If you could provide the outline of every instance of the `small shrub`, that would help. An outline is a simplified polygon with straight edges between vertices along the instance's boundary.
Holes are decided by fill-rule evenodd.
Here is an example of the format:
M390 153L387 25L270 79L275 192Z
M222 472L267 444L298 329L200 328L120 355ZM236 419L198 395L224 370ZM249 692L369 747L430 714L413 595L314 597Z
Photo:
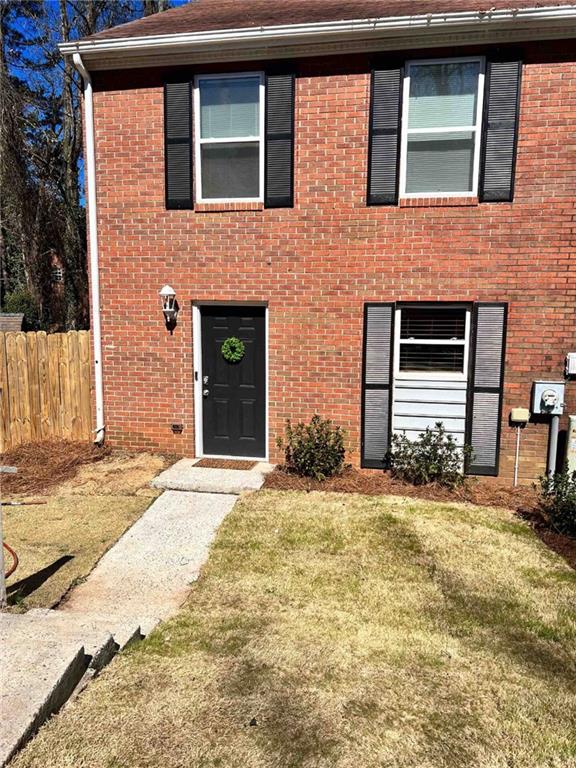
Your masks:
M286 427L286 443L282 438L278 438L277 443L280 448L284 449L285 457L285 466L287 470L301 476L313 478L320 481L339 473L343 470L345 456L344 437L344 431L338 426L333 425L330 419L323 419L318 415L314 415L309 424L299 423L294 427L288 419Z
M576 471L570 472L566 468L562 471L551 476L540 477L541 491L544 507L550 522L559 532L570 536L576 536Z
M463 473L463 463L471 458L472 450L469 446L459 447L452 436L447 433L442 422L437 422L434 429L428 428L414 441L409 440L404 434L393 434L389 457L392 474L405 481L415 485L422 485L436 483L445 487L453 488L464 483L466 478Z
M23 288L18 288L5 296L3 311L7 313L24 313L24 330L36 330L39 326L40 321L38 304L30 292Z

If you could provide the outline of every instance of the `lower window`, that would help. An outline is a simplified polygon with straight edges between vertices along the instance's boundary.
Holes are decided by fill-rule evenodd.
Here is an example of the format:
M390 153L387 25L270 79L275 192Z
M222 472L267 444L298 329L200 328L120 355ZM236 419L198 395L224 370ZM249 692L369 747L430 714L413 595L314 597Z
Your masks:
M392 433L401 433L414 440L428 427L433 428L440 421L459 445L469 444L473 450L466 469L471 474L496 476L498 471L508 307L507 302L470 303L366 303L364 307L364 325L361 458L362 467L386 468Z
M470 307L463 305L402 305L396 308L392 422L393 432L406 434L410 439L415 439L428 427L433 428L440 420L459 445L463 445L465 440L470 326Z

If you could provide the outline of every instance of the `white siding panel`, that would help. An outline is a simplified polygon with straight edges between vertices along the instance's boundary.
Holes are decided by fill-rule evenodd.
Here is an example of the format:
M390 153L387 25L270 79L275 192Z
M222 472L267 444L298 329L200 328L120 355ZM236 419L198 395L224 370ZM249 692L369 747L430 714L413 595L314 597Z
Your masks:
M402 416L420 416L446 419L444 418L460 419L465 418L465 413L466 407L465 403L444 403L438 402L428 403L417 401L401 401L397 399L395 405L395 415L399 417Z
M424 431L427 427L434 428L435 424L441 421L448 432L464 432L464 419L453 419L434 416L425 417L407 416L408 417L400 416L395 414L394 421L394 431L415 430Z
M402 430L401 432L406 435L408 439L413 441L417 440L422 432L422 430ZM465 437L463 433L451 433L454 440L457 446L463 446L465 441Z
M433 388L401 387L396 385L396 401L399 402L440 403L445 403L466 404L466 389L465 385L462 389L449 389L449 395L446 389L437 387Z
M428 427L433 428L437 422L441 421L448 432L452 434L459 445L463 445L465 432L467 384L466 380L443 380L428 378L430 379L396 379L394 386L393 431L404 433L410 439L416 439Z

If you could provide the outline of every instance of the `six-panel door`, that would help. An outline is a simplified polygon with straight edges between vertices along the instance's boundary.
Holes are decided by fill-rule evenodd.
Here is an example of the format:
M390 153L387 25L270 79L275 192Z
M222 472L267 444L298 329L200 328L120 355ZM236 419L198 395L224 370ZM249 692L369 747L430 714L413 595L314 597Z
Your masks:
M202 356L203 452L208 455L236 456L260 458L265 456L266 406L266 337L265 307L233 307L209 306L201 308ZM236 337L244 343L244 355L239 362L228 362L222 354L222 345L229 337Z

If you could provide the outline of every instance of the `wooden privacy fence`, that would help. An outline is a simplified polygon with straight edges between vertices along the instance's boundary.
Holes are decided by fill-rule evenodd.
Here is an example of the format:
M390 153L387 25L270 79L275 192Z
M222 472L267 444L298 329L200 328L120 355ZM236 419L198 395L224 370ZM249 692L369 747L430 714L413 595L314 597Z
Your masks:
M92 433L91 396L90 335L88 331L72 331L67 333L49 334L42 332L0 332L0 452L23 443L55 438L78 440L90 439Z

